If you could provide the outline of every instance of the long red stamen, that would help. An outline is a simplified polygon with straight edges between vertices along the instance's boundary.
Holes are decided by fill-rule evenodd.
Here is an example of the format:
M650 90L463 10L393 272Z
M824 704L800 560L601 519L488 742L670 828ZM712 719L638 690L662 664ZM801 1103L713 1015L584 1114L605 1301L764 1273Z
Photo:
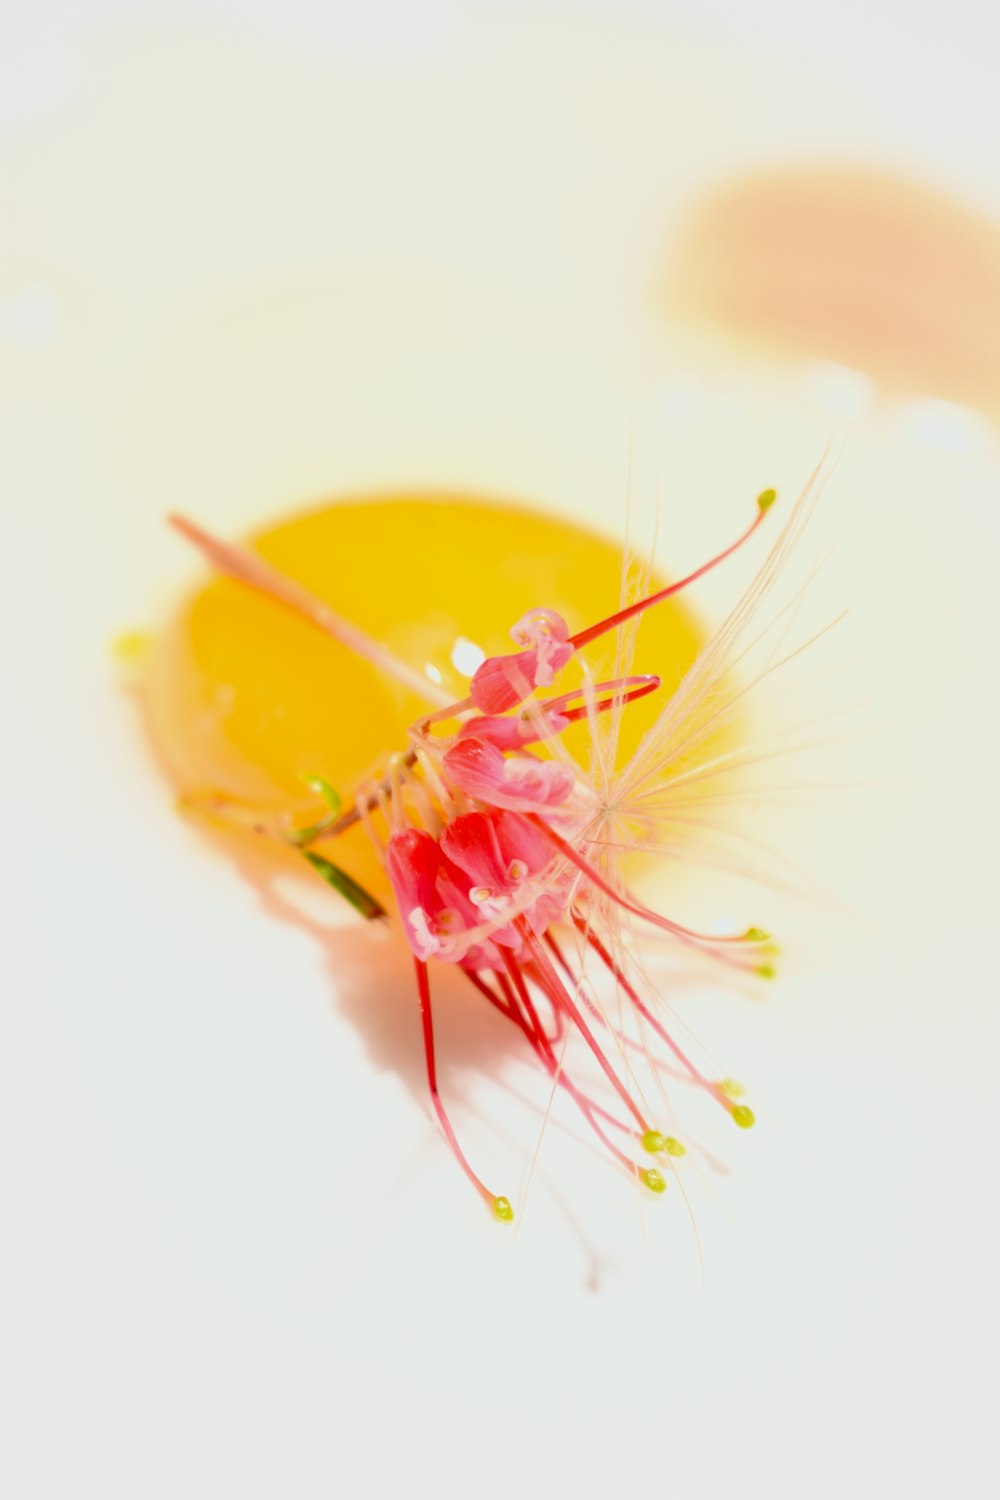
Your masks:
M507 970L507 980L508 988L523 1012L525 1019L525 1029L536 1050L547 1056L554 1056L551 1041L543 1026L521 971L510 949L505 947L500 950Z
M517 1002L510 984L510 982L505 974L497 972L494 976L498 987L503 995L510 1009L515 1012L517 1011Z
M605 946L580 913L572 912L574 924L597 954L632 1002L641 1016L649 1023L693 1079L713 1097L743 1129L754 1124L753 1112L744 1105L735 1103L730 1092L732 1085L710 1081L699 1070L641 998Z
M508 1199L492 1194L471 1167L460 1147L438 1091L429 982L426 963L415 958L415 963L428 1083L433 1105L443 1132L459 1164L496 1217L505 1220L513 1219L513 1211Z
M551 1076L572 1098L595 1133L613 1156L632 1174L646 1179L648 1174L609 1138L594 1116L600 1115L621 1130L628 1132L630 1127L615 1117L580 1090L557 1059L550 1043L541 1026L522 972L510 951L505 949L504 956L511 979L526 1011L534 1020L537 1030L533 1045L537 1054Z
M478 715L465 719L458 732L458 741L473 738L491 743L501 750L522 750L541 741L550 741L561 735L570 723L625 706L660 688L661 679L653 674L639 674L596 684L590 694L581 687L554 699L532 701L518 714ZM565 706L578 699L585 701L571 708ZM595 698L598 693L606 693L604 698Z
M708 946L713 948L719 943L758 941L757 929L750 929L749 934L718 939L714 935L698 932L662 916L627 894L616 891L593 865L547 823L533 813L526 816L556 845L560 853L584 873L593 884L623 909L649 922L682 941L701 947ZM745 972L753 972L753 965L731 958L724 953L714 952L712 956L720 962Z
M559 1044L563 1036L564 1026L562 1012L553 1009L554 1032L550 1034L544 1028L529 995L525 989L528 1006L547 1045L552 1048ZM498 986L504 994L512 1008L516 1010L519 1002L510 980L506 974L497 973L495 977ZM502 953L509 970L512 956L509 950L503 949ZM524 1005L523 999L520 1003Z
M563 1008L571 1018L615 1090L645 1135L651 1128L637 1105L621 1081L602 1050L581 1012L525 919L521 917L516 919L515 925L530 954L539 983L554 1004Z
M574 924L597 954L641 1015L651 1024L685 1069L700 1084L712 1092L713 1085L687 1056L658 1019L650 1010L614 959L604 944L580 913L573 911L572 916Z
M622 609L616 613L570 637L570 643L578 650L609 631L667 598L677 593L713 569L744 545L755 532L774 500L776 493L772 490L766 490L758 498L758 511L752 523L740 537L727 548L685 577L650 596Z
M543 935L545 943L550 949L566 976L572 980L576 977L559 943L551 929L547 929Z
M461 972L486 999L503 1015L517 1024L521 1030L526 1030L525 1022L517 1008L507 996L497 995L479 973L467 968L462 968ZM498 980L503 976L497 976Z
M585 702L574 708L566 708L564 705L583 695L583 689L578 689L559 698L542 702L539 706L543 711L556 712L571 722L576 722L592 713L602 713L638 700L659 688L662 680L657 674L639 674L615 680L594 684L593 693L607 692L608 696L589 704Z
M760 493L757 498L757 513L751 525L728 547L685 577L647 597L637 601L570 637L565 642L576 651L634 617L682 590L715 568L743 546L755 532L776 498L776 492L771 488ZM470 698L441 709L428 718L421 721L421 727L467 710L475 703L483 705L474 695ZM525 678L515 688L514 695L487 712L495 712L529 697L533 683ZM497 658L497 663L515 658Z
M496 995L482 976L470 970L463 970L464 974L501 1014L513 1021L524 1034L535 1052L539 1055L551 1072L558 1066L553 1049L553 1040L545 1031L522 977L518 971L521 1006L506 975L498 973L493 976L503 997ZM581 1104L594 1113L602 1116L619 1129L629 1132L631 1127L616 1117L573 1085L563 1069L558 1079ZM509 950L503 950L509 965L517 966Z
M663 1068L667 1066L663 1060L649 1056L647 1050L640 1042L609 1022L596 1005L589 1001L584 994L584 999L589 1011L601 1025L611 1033L622 1046L634 1051L642 1052L647 1062L654 1068ZM565 973L572 977L572 971L566 958L550 929L544 935L546 943L554 953Z

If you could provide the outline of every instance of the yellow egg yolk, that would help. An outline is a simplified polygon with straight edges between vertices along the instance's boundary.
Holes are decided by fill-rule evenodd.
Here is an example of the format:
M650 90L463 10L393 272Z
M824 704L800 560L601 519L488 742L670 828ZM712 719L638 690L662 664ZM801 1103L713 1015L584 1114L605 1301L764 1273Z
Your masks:
M144 701L155 746L179 794L196 797L222 796L266 812L293 811L305 822L324 811L301 778L319 774L349 800L359 781L383 770L388 753L406 748L406 729L429 705L286 607L240 582L216 577L187 599L154 644L145 679ZM622 556L620 547L570 522L504 504L441 494L393 494L381 498L330 504L256 534L250 545L279 570L307 588L458 700L467 696L470 677L481 657L515 651L508 629L527 610L543 605L564 615L571 634L615 612L621 602ZM671 598L644 616L633 662L616 662L617 632L586 648L587 664L597 682L624 671L660 673L662 690L624 709L617 755L628 757L694 657L702 640L689 610ZM356 828L323 849L364 883L384 891L377 861L362 830ZM580 723L564 736L568 748L586 765L589 731ZM582 680L573 662L548 696L568 691ZM292 853L275 842L276 859Z

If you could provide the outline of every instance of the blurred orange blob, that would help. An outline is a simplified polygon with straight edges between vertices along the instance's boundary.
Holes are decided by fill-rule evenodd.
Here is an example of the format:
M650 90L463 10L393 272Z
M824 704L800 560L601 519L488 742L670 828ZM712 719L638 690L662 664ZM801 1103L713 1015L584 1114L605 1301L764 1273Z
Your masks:
M819 164L777 169L735 181L705 200L687 225L673 256L666 292L671 315L724 329L774 354L825 358L868 373L887 391L928 394L996 413L1000 408L1000 223L936 188L873 169Z
M428 708L420 698L279 603L229 578L215 578L186 601L154 644L145 679L144 701L155 746L179 793L196 797L221 795L265 812L298 811L305 822L322 811L301 777L319 774L349 799L360 780L383 769L387 754L406 747L406 728ZM382 498L327 505L257 534L250 544L276 568L299 582L458 700L467 695L469 680L483 656L513 650L508 629L526 610L543 605L564 614L572 633L612 613L620 604L623 563L620 547L569 522L500 503L439 494L393 494ZM703 639L687 606L671 598L644 617L632 671L660 673L664 689L625 710L618 755L629 755L696 654ZM338 841L336 857L352 874L381 888L376 864L364 834L357 827ZM620 673L614 633L586 653L596 681ZM569 748L587 763L587 729L577 724L565 736ZM581 679L573 662L557 690L566 692ZM290 857L283 845L267 843L277 857Z

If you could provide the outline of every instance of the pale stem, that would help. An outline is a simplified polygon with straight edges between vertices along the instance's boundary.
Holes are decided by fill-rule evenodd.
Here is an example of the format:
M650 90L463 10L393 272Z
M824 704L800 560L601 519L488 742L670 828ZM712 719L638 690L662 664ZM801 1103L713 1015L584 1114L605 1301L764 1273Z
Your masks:
M270 596L300 614L325 633L436 707L447 707L452 701L447 691L430 682L423 674L395 656L302 585L285 576L252 551L216 538L186 518L174 514L168 518L171 525L198 548L219 571Z

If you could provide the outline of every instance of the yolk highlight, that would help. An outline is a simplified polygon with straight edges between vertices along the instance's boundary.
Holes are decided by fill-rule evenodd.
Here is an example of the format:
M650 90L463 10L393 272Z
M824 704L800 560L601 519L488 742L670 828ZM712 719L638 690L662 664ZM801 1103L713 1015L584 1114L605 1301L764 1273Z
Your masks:
M428 708L421 700L278 603L235 581L216 577L187 599L154 645L144 685L147 717L157 751L180 795L225 795L265 812L298 811L303 822L323 811L301 782L303 773L323 776L348 800L360 780L383 769L386 754L406 747L406 727ZM620 606L621 548L569 522L498 503L433 494L404 494L325 506L255 535L250 544L276 567L305 586L460 700L481 656L514 651L508 629L528 609L543 605L564 614L572 633L614 612ZM671 598L644 617L632 666L615 664L616 632L586 650L595 681L613 677L619 670L660 673L662 690L628 707L622 719L619 758L629 755L696 654L702 638L686 605ZM354 829L329 850L357 878L383 888L364 833ZM564 737L568 748L586 764L588 729L577 724ZM552 693L570 690L581 679L573 662ZM275 843L276 859L290 854Z

